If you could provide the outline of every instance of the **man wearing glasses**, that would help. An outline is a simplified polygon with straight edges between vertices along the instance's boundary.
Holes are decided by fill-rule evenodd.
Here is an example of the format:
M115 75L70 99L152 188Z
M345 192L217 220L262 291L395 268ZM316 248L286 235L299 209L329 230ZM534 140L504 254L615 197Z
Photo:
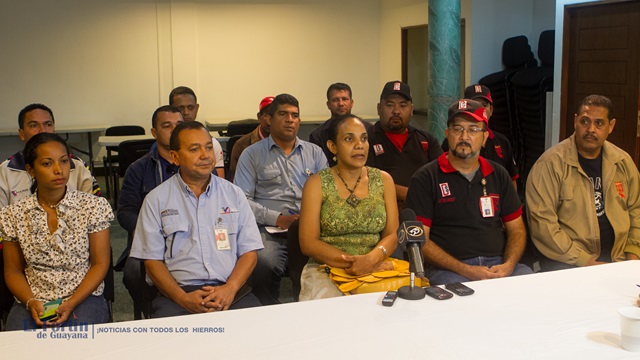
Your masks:
M582 100L574 117L574 134L546 151L533 166L527 180L526 195L528 218L532 241L541 254L540 265L543 271L557 270L581 266L588 266L617 261L640 259L640 175L631 157L624 151L606 140L616 125L611 100L602 95L590 95Z
M413 209L424 226L427 240L422 248L422 252L429 266L427 276L433 285L527 274L533 273L530 268L518 262L525 249L526 237L521 204L508 172L496 163L478 155L487 137L487 119L483 105L475 100L461 99L449 107L447 128L445 132L451 150L417 171L410 183L405 207Z

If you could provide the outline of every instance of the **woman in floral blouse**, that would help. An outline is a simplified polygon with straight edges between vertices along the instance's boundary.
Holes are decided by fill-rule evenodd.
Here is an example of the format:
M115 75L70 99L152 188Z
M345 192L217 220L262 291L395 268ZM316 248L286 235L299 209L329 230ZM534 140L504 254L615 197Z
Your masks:
M19 330L36 326L55 326L85 323L102 323L108 321L108 307L102 294L104 287L103 281L110 263L109 226L114 214L106 199L78 191L67 191L66 185L70 170L69 148L63 139L54 134L41 133L32 137L25 145L24 154L26 169L34 179L33 194L0 210L0 235L4 240L5 277L7 285L17 300L11 309L7 321L7 330ZM56 311L57 318L41 321L45 304L58 299L62 301Z
M345 115L331 120L327 145L330 151L335 154L337 165L323 170L309 178L305 184L302 197L299 240L301 251L312 259L304 268L301 277L300 300L305 300L341 296L341 292L331 281L326 273L317 270L320 263L344 269L350 275L360 275L383 270L393 269L393 265L385 259L394 252L397 246L396 230L399 222L394 182L389 174L378 169L365 166L369 149L368 136L362 120L354 115Z

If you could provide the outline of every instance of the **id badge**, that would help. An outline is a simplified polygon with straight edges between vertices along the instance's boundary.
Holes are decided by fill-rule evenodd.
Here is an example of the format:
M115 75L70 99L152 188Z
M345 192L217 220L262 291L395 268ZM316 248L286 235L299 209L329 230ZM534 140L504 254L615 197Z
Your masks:
M480 208L482 216L485 218L493 217L494 215L493 203L491 197L487 196L484 196L480 197Z
M230 245L228 237L228 233L227 229L223 227L224 226L220 223L215 227L214 232L216 241L216 245L217 249L221 251L230 250Z

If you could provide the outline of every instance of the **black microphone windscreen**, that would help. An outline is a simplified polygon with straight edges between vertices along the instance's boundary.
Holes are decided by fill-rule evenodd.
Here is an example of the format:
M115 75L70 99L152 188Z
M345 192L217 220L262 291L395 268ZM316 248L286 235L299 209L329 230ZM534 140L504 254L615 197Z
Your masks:
M412 209L406 208L402 210L401 209L399 219L401 225L403 222L410 221L416 221L416 216L415 212Z

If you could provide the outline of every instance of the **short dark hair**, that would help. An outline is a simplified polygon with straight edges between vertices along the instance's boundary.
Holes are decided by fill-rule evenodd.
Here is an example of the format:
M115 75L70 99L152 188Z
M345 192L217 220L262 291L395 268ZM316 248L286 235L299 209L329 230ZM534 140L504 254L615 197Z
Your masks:
M183 121L178 124L174 129L171 134L170 139L170 150L178 151L180 148L179 134L184 130L191 129L205 129L204 125L197 121Z
M24 123L27 112L28 113L34 110L39 109L45 111L49 113L51 117L53 122L55 123L55 121L53 113L51 109L45 105L40 103L34 103L26 106L19 112L18 119L19 129L24 129Z
M347 120L353 118L358 119L364 126L364 121L360 117L353 114L346 114L333 117L329 120L330 122L329 127L327 133L328 139L337 144L337 138L339 126Z
M178 95L189 95L193 96L195 102L197 103L197 96L196 96L194 91L190 88L185 86L180 86L175 88L170 92L169 97L169 104L172 105L174 104L173 98Z
M158 114L161 112L177 113L181 113L179 109L173 106L169 105L165 105L161 106L155 110L152 116L152 128L156 128L158 118Z
M352 98L352 91L349 85L345 83L338 82L338 83L331 84L327 90L327 94L326 94L328 102L330 100L330 96L331 92L336 91L347 91L349 94L349 98Z
M294 106L299 108L299 103L297 99L293 96L289 94L284 93L276 96L271 104L270 103L269 110L269 115L273 117L279 106L285 104Z
M613 113L613 106L611 100L607 97L602 95L592 94L594 95L589 95L584 98L579 104L576 111L576 114L579 114L583 106L595 106L602 107L607 109L608 115L608 120L612 119L614 118Z
M23 150L23 153L25 164L28 164L32 169L34 166L34 164L37 158L37 149L40 145L51 142L57 142L61 144L65 147L67 155L71 153L70 149L68 145L64 139L58 135L53 133L49 133L43 132L44 133L39 133L33 136L27 141ZM33 184L30 189L33 194L37 188L37 184L34 178Z

